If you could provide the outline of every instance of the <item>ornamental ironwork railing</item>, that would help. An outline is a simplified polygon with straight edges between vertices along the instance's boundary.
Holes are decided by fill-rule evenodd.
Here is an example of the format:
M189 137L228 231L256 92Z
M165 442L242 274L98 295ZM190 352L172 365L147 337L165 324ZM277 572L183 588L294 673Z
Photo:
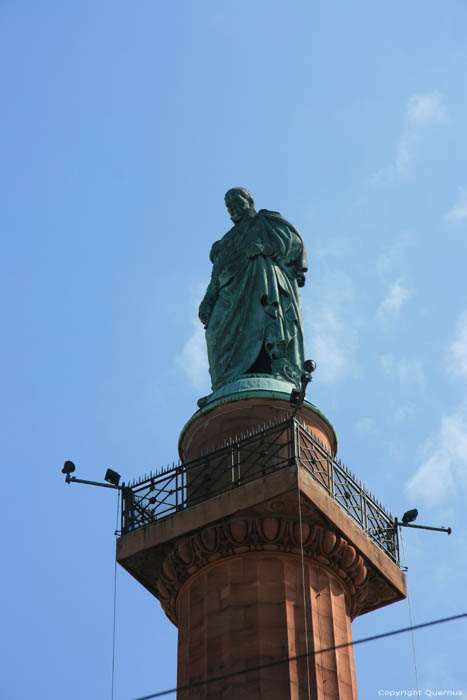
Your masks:
M294 416L281 422L262 427L245 435L236 436L222 446L191 461L177 464L124 486L122 490L122 518L121 533L125 534L207 500L213 497L289 466L301 465L329 495L392 560L399 564L399 552L397 530L394 519L381 504L340 461L334 458L300 421Z

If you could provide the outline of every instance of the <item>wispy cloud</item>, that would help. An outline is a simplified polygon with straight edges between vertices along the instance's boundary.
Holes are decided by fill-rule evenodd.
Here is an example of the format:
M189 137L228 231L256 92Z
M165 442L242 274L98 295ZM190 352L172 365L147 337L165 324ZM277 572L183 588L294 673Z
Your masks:
M447 121L447 111L439 91L435 90L430 92L421 94L415 94L410 97L406 106L406 111L409 123L422 126L443 123Z
M403 386L409 388L422 388L425 384L425 377L423 368L418 358L410 358L403 356L397 357L392 353L386 353L380 356L380 364L383 375L391 379L395 379Z
M356 430L363 435L368 435L375 432L375 422L371 417L366 417L357 421L355 425Z
M393 353L386 353L380 356L380 361L381 369L384 376L389 377L395 373L396 363L395 357Z
M208 363L204 330L198 319L192 321L192 325L193 331L186 341L181 352L176 358L176 363L183 369L193 386L200 391L209 390L209 384Z
M411 251L415 248L415 236L410 232L403 232L394 236L393 240L386 244L381 251L376 262L376 270L381 279L387 282L397 274L401 274L407 266Z
M448 416L442 416L439 432L424 445L424 459L413 476L406 483L406 493L409 499L421 499L427 506L440 506L457 492L460 486L465 487L467 483L467 421L464 415L458 413Z
M306 286L302 300L307 353L317 362L316 380L328 384L335 384L345 377L356 376L358 371L355 353L358 343L359 316L355 301L354 281L340 267L340 260L335 260L336 250L332 245L329 251L320 250L320 279L315 281L312 292L313 297L308 298L308 291Z
M423 134L426 128L436 126L447 122L447 110L443 102L442 96L436 89L430 92L415 94L408 99L405 109L405 124L396 146L396 150L393 164L380 170L373 176L372 180L375 184L388 182L398 178L403 178L408 176Z
M448 365L451 372L456 375L467 377L467 311L464 311L458 320L454 338L448 350Z
M410 165L413 159L414 143L414 138L412 134L406 134L399 142L397 146L394 166L384 172L390 177L395 174L405 177L408 174Z
M200 284L195 288L190 291L190 300L189 307L192 315L191 324L191 333L185 342L182 350L175 358L175 362L182 369L193 386L200 391L209 391L210 384L209 379L208 360L204 330L197 316L197 310L205 290L205 285Z
M346 325L332 308L322 308L318 316L306 325L310 327L310 342L306 345L313 348L312 355L316 360L319 373L318 377L320 381L333 384L342 379L349 372L353 371L351 356L352 358L354 347L354 333L347 334Z
M398 423L402 423L415 414L416 407L414 403L410 402L409 403L399 406L396 410L394 414L394 420Z
M387 327L390 321L396 318L400 313L405 302L413 296L414 292L403 285L401 280L396 280L390 287L386 296L380 304L376 313L376 317L382 327Z
M463 189L460 193L459 199L457 203L445 216L445 220L456 222L467 218L467 189Z

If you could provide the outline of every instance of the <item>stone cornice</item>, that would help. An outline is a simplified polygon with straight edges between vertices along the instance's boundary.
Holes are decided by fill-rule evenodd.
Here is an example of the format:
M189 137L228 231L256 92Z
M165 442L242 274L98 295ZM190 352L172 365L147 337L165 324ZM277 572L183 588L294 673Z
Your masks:
M158 597L164 610L171 621L177 624L176 598L185 582L204 567L227 557L254 552L280 552L301 557L300 525L298 519L281 515L269 517L253 517L233 518L205 527L190 535L182 537L159 549L155 557L149 552L144 553L145 562L140 561L138 565L151 568L151 577L154 582L153 593ZM347 592L350 605L349 613L352 619L357 615L367 594L367 571L363 558L345 538L313 522L302 521L303 553L306 558L315 561L317 565L337 576Z

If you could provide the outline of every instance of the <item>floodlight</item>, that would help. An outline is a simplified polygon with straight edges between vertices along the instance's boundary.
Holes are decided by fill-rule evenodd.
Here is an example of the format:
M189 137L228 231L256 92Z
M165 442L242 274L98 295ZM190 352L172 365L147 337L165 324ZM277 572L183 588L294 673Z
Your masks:
M65 474L69 476L72 472L74 472L76 468L74 463L71 461L67 460L64 464L62 470L61 470L63 474Z
M407 524L411 522L415 521L418 515L418 510L416 509L412 509L406 512L405 512L403 516L402 517L402 523L406 525Z
M299 391L296 389L292 389L290 396L290 404L292 405L296 405L298 402L300 395L300 391Z
M118 486L120 481L121 475L109 468L106 472L105 477L104 476L105 481L115 486Z

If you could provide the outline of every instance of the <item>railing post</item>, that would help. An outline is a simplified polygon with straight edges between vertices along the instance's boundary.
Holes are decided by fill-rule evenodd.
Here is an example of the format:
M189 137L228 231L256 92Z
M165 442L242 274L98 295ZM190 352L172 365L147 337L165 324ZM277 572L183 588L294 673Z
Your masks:
M368 528L367 511L366 504L367 506L366 495L362 488L360 494L360 498L362 518L362 527L364 531L368 533Z
M394 526L393 533L394 553L394 557L397 563L399 563L400 559L399 552L399 535L398 528L394 520L393 522Z
M121 513L120 517L121 521L121 532L123 535L125 526L124 524L125 522L126 498L126 488L124 482L122 485L122 489L121 493L122 497L121 508Z
M329 482L329 493L333 500L335 500L335 494L334 473L335 473L333 460L328 458L327 457L326 462L328 468Z
M291 419L291 423L292 431L291 429L292 437L292 444L293 450L292 457L297 467L300 459L300 441L299 426L297 420L294 415Z

